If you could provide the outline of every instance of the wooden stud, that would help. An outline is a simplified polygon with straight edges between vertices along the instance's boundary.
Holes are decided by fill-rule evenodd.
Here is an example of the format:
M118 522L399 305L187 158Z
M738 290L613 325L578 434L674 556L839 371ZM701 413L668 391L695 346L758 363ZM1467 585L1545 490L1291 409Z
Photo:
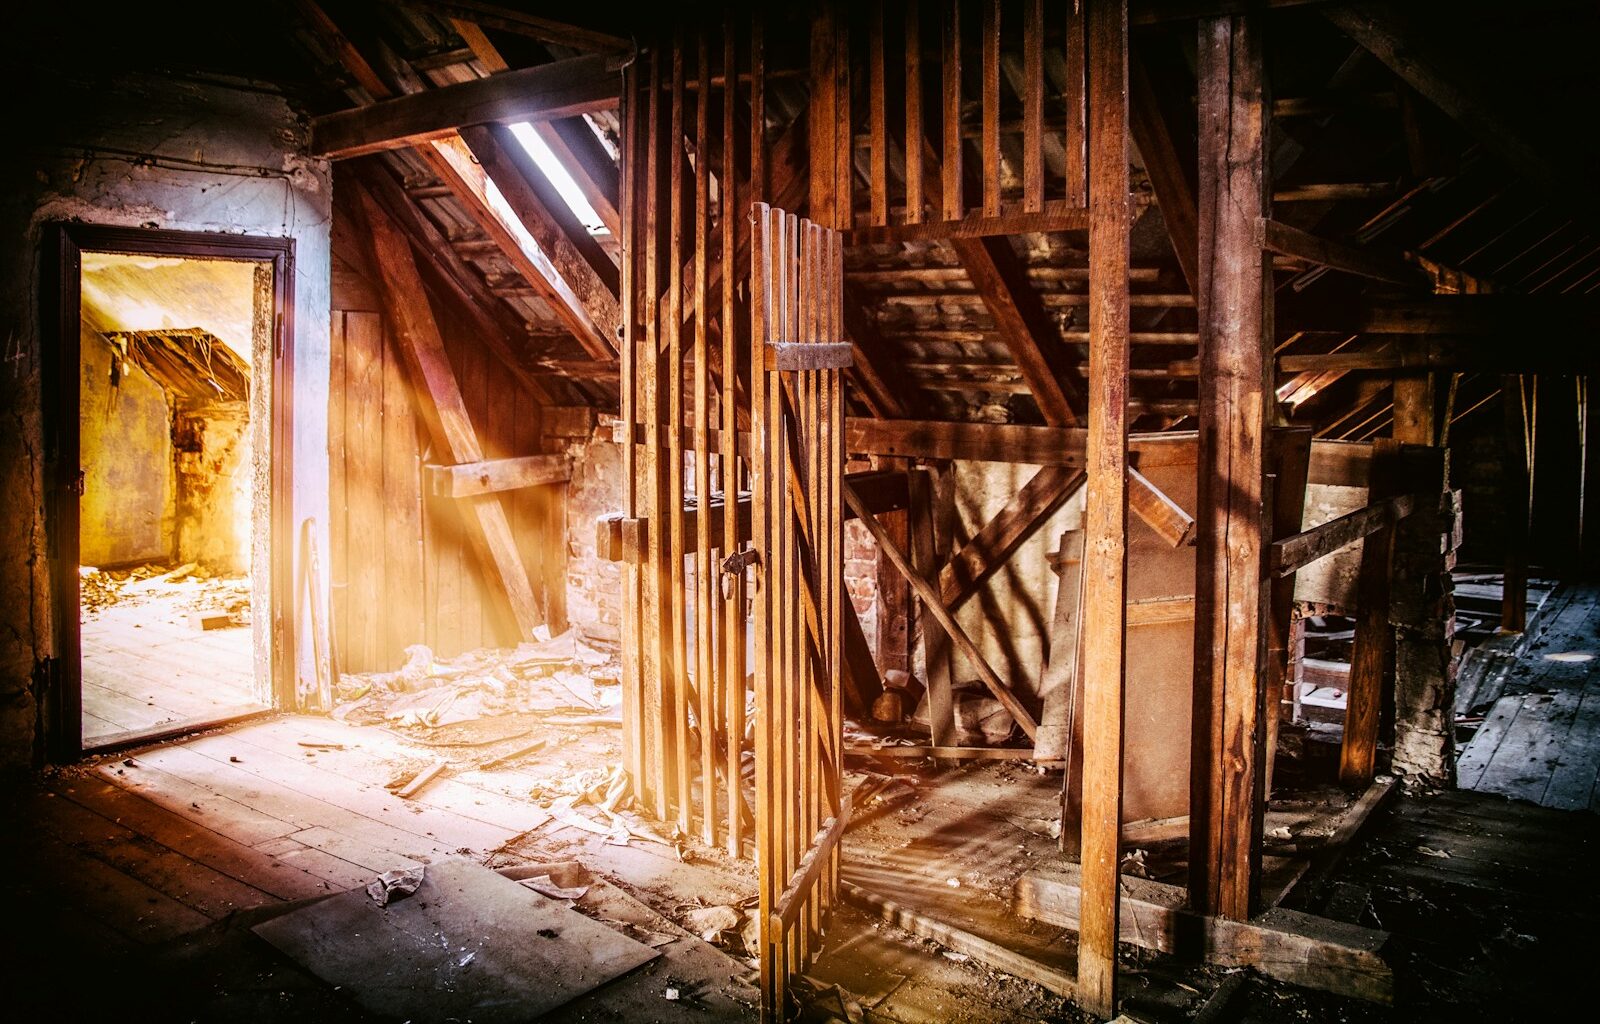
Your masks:
M683 251L686 240L684 197L685 145L685 66L684 43L680 29L673 39L670 92L670 124L667 139L668 156L669 272L666 321L668 402L666 415L668 452L667 491L673 511L684 493L683 296ZM684 525L680 516L668 513L666 534L671 606L668 624L673 664L677 670L670 678L673 739L676 821L685 834L691 830L692 757L688 733L689 688L687 684L686 585L684 558Z
M1061 94L1066 120L1063 143L1065 154L1065 198L1067 205L1080 208L1087 206L1088 173L1087 168L1087 68L1085 19L1081 3L1066 4L1065 53L1066 83Z
M694 388L693 392L694 486L697 501L709 505L711 492L709 428L710 424L710 354L708 332L710 315L707 292L709 254L711 162L709 158L711 79L709 40L703 26L697 34L697 69L700 83L695 96L694 239ZM716 571L712 541L712 516L704 515L696 523L695 596L697 716L700 730L701 838L708 847L716 844L716 766L717 674L712 639Z
M982 180L983 212L986 217L998 217L1000 213L1000 90L999 86L1000 72L1000 0L984 0L981 43L982 165Z
M905 132L904 137L906 198L904 223L910 225L920 224L923 219L923 165L916 155L922 152L925 138L922 107L921 14L918 0L907 0L905 16Z
M1127 156L1127 0L1092 0L1086 12L1089 66L1090 331L1094 342L1090 347L1083 613L1085 626L1080 673L1085 681L1083 707L1083 791L1080 853L1083 875L1083 904L1079 938L1077 1002L1087 1010L1109 1018L1116 1013L1116 947L1119 913L1118 873L1123 761L1123 707L1126 581L1127 393L1129 346L1130 199Z
M1023 109L1023 211L1032 213L1043 210L1044 194L1043 127L1043 84L1044 80L1043 51L1044 33L1043 0L1025 0L1024 9L1023 47L1024 59L1022 91Z
M942 97L943 109L942 164L942 218L947 222L961 220L964 214L962 165L960 0L949 0L943 23L943 84Z
M744 801L742 779L742 756L746 695L745 637L746 573L742 568L726 580L722 639L727 801L727 852L736 858L742 854ZM723 161L719 176L719 197L721 201L721 259L724 275L733 278L735 259L736 224L740 219L735 109L738 98L737 77L736 22L730 13L724 21ZM739 338L735 317L734 288L722 288L722 386L720 404L722 490L725 498L740 491L741 468L737 442ZM741 550L737 518L724 511L721 549L725 557Z
M883 0L877 0L870 5L868 46L869 66L870 200L870 218L873 225L882 226L888 224L889 191L888 186L888 140L885 90L886 84L883 30Z

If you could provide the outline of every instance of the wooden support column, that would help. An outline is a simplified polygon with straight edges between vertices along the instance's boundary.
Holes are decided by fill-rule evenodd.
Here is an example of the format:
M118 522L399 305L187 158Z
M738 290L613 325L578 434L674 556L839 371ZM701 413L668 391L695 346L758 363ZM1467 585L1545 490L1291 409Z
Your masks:
M1078 1004L1105 1018L1116 1014L1116 944L1119 931L1119 847L1122 801L1126 572L1130 223L1128 139L1127 0L1095 0L1087 8L1090 232L1088 438L1086 444L1087 493L1085 520L1082 671L1085 682L1083 714L1083 811L1081 821L1082 904L1078 959Z
M1440 447L1404 446L1400 471L1406 489L1416 495L1414 511L1396 526L1388 609L1394 649L1394 737L1391 766L1409 778L1424 778L1443 786L1453 786L1455 757L1454 732L1455 677L1453 653L1454 607L1450 576L1458 534L1455 495L1449 492L1447 451Z
M1263 585L1265 448L1268 411L1271 280L1268 260L1256 241L1255 222L1266 208L1265 131L1267 113L1259 29L1248 15L1201 19L1198 37L1199 141L1200 401L1198 526L1190 845L1190 899L1197 912L1239 919L1250 917L1258 889L1264 728L1262 720L1267 594Z
M1429 446L1434 445L1437 437L1435 421L1435 373L1425 372L1396 376L1393 387L1393 438L1400 443Z
M1348 788L1364 787L1373 779L1385 683L1392 659L1393 638L1389 623L1390 577L1395 529L1387 526L1364 537L1356 588L1356 621L1340 767L1340 781ZM1378 439L1373 442L1368 503L1385 501L1398 493L1398 444L1391 439Z

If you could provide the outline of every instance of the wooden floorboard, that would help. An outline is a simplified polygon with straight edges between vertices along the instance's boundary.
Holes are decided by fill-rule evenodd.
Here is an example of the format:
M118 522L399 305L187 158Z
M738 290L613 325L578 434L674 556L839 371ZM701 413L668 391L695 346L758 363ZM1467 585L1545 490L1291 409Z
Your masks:
M92 778L83 777L52 783L52 791L61 799L71 801L159 843L193 861L250 884L280 899L298 899L326 892L320 880L300 870L288 867L227 835L170 812L139 793Z
M1459 786L1464 790L1495 794L1568 810L1588 810L1596 800L1596 781L1600 774L1600 656L1600 586L1572 584L1550 605L1531 642L1522 645L1504 677L1505 695L1496 700L1481 727L1463 749L1457 765Z

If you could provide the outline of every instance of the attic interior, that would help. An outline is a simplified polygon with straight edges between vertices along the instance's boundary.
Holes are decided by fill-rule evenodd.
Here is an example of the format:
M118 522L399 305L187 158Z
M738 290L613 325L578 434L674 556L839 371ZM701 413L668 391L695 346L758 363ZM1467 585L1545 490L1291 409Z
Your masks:
M1581 1007L1600 894L1586 882L1600 838L1600 532L1588 384L1600 331L1600 212L1587 192L1600 14L1591 3L1286 0L886 0L636 9L476 0L278 0L227 16L185 0L160 17L122 5L8 10L2 35L28 92L0 196L6 348L0 730L7 992L24 1013L155 1021L716 1020L851 1022L1540 1020Z

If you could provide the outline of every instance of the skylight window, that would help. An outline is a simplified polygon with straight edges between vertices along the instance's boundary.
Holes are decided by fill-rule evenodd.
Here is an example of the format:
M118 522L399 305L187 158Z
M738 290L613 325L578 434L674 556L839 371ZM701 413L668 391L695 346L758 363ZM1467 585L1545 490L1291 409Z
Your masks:
M572 212L591 235L603 233L607 231L598 215L564 165L528 122L520 122L510 126L512 133L556 189Z

